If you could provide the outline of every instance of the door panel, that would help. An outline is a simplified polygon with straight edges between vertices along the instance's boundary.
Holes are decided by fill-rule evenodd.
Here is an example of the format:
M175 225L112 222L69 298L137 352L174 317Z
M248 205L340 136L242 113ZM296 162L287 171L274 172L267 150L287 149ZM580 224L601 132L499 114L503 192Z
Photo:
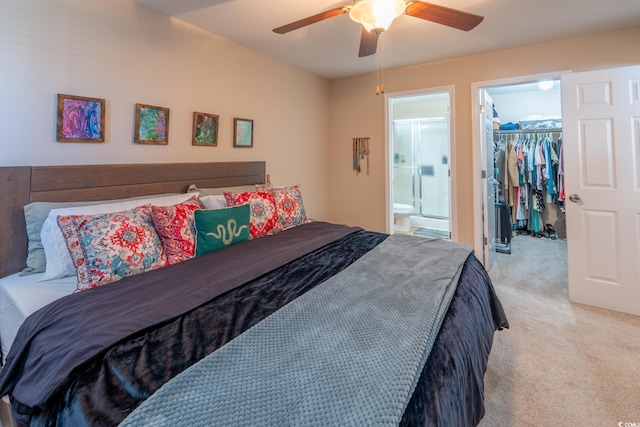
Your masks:
M578 143L581 151L581 157L583 165L582 182L582 187L601 187L614 189L616 187L615 180L617 175L615 169L614 140L612 132L612 119L591 119L589 120L580 120L580 130Z
M584 226L583 235L587 237L585 249L587 257L587 269L586 276L591 280L609 282L609 284L616 284L620 276L618 262L620 255L618 251L619 243L618 238L619 220L616 212L605 212L599 211L583 210L583 222ZM603 258L601 252L609 255Z
M569 296L572 301L640 315L640 181L638 170L640 166L640 88L640 66L562 75L564 151L569 287Z

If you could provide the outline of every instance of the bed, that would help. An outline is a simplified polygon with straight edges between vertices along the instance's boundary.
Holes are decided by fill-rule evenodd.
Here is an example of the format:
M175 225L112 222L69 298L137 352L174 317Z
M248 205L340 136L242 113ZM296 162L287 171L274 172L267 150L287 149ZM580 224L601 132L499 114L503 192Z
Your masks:
M388 354L360 342L360 337L372 334L358 330L358 339L348 338L359 318L358 308L386 292L385 301L396 297L390 287L369 288L382 282L364 277L398 277L409 271L415 277L427 276L426 270L445 268L449 249L459 254L459 265L450 267L452 286L444 286L449 298L435 304L434 329L420 339L422 351L417 357L387 342L393 361L381 371L389 370L391 383L397 375L392 369L402 369L403 383L401 404L390 405L396 415L375 424L396 425L476 425L484 415L483 378L494 332L509 325L490 281L478 260L459 245L417 237L389 236L352 227L315 221L258 239L249 240L221 250L83 292L66 294L73 284L59 283L61 297L32 313L34 308L16 304L0 290L1 304L13 307L18 319L26 316L0 374L0 388L11 399L13 416L19 425L157 425L155 416L175 412L173 421L198 425L197 419L210 421L232 405L205 412L210 403L193 406L202 396L225 395L230 403L243 403L228 415L237 424L266 423L264 418L251 418L251 404L266 395L263 407L277 407L278 413L268 415L285 424L368 424L362 412L350 413L341 407L342 395L358 395L350 389L363 375L344 372L329 376L307 364L327 347L316 333L301 344L297 337L307 336L323 314L328 325L348 325L345 332L329 326L333 335L322 339L345 339L332 352L316 357L330 372L352 362L334 362L356 351L354 364ZM265 162L227 162L219 163L0 168L0 193L3 222L0 231L9 238L0 243L0 274L5 282L20 283L15 274L24 268L27 245L22 206L34 201L88 201L185 191L192 183L200 187L227 187L265 183ZM273 346L272 335L282 350L291 344L294 352L317 347L303 357L286 356L276 367L283 390L270 397L259 388L273 385L262 377L249 387L248 383L266 373L267 351L254 351L254 340ZM401 266L400 273L389 270L390 254L412 245L436 247L430 254L416 258L420 268ZM223 384L216 375L242 369L235 354L255 356L264 358L248 362L244 378L215 391L203 390L196 396L188 394L204 383ZM390 382L380 385L364 382L359 386L367 392L352 406L366 408L367 401L386 403ZM421 302L411 293L401 304L411 303L418 321L410 334L421 333ZM383 328L395 326L386 324L372 328L383 341L403 335ZM372 316L363 324L374 324L385 315L367 307L361 316ZM363 290L352 303L339 292L345 288ZM303 405L285 399L288 387ZM348 384L336 385L331 381L356 375ZM350 340L359 342L355 349L343 349ZM248 388L256 391L253 397L243 399ZM410 335L408 323L398 330ZM414 374L404 379L408 364ZM283 327L282 316L292 316ZM16 285L27 294L29 286Z

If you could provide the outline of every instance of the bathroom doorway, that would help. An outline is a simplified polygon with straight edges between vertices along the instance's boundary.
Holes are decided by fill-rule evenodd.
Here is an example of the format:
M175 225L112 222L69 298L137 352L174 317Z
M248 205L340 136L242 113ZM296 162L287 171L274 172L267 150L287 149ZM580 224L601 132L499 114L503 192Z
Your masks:
M451 109L450 103L452 88L440 88L424 92L405 94L393 94L388 97L389 120L388 129L390 197L391 220L390 231L447 239L451 239L451 184L450 179Z

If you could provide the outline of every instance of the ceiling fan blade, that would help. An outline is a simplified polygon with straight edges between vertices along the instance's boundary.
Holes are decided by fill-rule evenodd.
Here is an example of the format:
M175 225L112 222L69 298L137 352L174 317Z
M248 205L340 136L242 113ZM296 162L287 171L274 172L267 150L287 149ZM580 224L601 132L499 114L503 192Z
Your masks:
M302 19L286 25L273 29L273 32L280 34L284 34L289 32L303 27L335 16L343 14L348 12L348 8L344 7L332 9L303 19Z
M408 15L420 18L462 30L468 31L476 27L484 18L484 17L435 4L421 1L416 1L407 6L405 13Z
M377 47L378 38L380 33L373 31L369 32L362 26L362 31L359 52L359 57L363 57L371 55L376 53Z

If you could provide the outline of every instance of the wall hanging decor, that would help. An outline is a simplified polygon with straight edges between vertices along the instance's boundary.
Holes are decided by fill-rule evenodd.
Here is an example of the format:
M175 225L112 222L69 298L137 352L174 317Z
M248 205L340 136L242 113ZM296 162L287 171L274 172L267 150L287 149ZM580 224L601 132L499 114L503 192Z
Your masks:
M147 144L167 145L169 132L169 108L160 107L142 104L136 104L135 121L135 126L134 143Z
M254 127L253 120L248 119L234 118L234 147L253 147L253 135Z
M105 142L105 99L59 94L57 96L57 131L56 140L60 142Z
M218 126L219 116L217 115L199 112L193 112L193 122L192 145L197 146L217 146L218 134Z
M366 172L369 176L369 137L362 137L360 138L353 138L353 170L355 170L357 176L361 171L361 160L366 160Z

